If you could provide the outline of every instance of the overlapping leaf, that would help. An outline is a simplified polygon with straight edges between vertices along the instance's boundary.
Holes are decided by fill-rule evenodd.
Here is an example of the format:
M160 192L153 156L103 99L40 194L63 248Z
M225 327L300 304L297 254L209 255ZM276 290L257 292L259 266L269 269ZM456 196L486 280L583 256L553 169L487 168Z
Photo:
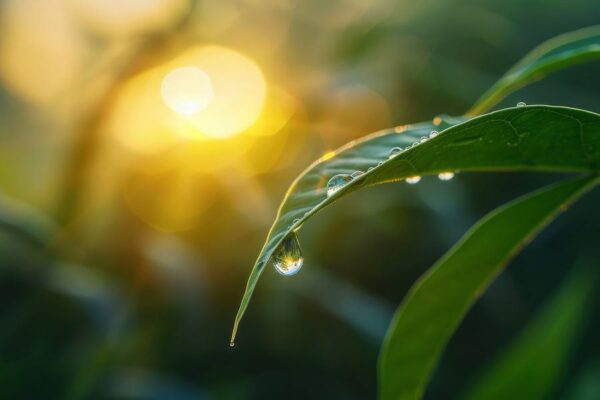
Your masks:
M395 315L381 350L379 370L380 398L384 400L421 399L430 375L447 342L470 307L514 255L559 212L598 182L598 177L588 177L554 185L518 199L490 213L479 222L413 286Z
M273 252L285 237L320 210L345 195L362 187L401 180L414 175L429 175L447 171L512 171L523 170L575 172L576 171L600 171L600 115L586 111L562 107L544 106L529 106L506 109L464 121L445 119L437 126L430 122L407 126L374 134L356 142L351 143L334 153L326 155L308 168L291 186L283 202L263 248L251 273L235 322L232 341L260 276L264 270ZM366 171L363 175L349 183L331 197L326 196L326 187L329 179L338 174L351 174L357 170ZM416 146L411 146L435 129L441 134ZM390 150L395 147L407 149L395 157L388 159Z

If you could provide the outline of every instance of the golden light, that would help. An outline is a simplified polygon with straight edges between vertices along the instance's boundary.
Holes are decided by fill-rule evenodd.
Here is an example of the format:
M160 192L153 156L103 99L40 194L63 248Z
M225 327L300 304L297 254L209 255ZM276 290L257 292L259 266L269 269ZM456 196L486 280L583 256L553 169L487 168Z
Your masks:
M82 25L96 33L109 37L130 36L138 35L165 29L173 25L189 8L190 4L189 0L96 0L62 0L69 5L72 13ZM58 1L52 0L53 4Z
M260 69L253 61L238 52L220 46L206 46L191 50L174 60L171 64L175 66L185 65L194 66L204 71L210 79L214 95L212 102L203 110L184 121L191 129L186 133L194 135L202 135L214 138L226 138L240 133L252 126L260 116L266 98L266 82Z
M75 84L83 68L86 50L86 44L62 3L51 0L13 0L1 3L0 18L0 78L3 84L18 96L37 105L52 105Z
M284 126L296 111L297 106L294 99L277 87L271 87L267 102L267 84L260 69L252 60L233 50L218 46L199 46L182 53L161 65L136 76L124 84L107 120L106 129L125 147L138 153L151 154L188 141L202 141L232 137L243 132L245 136L260 136L274 134ZM238 139L234 154L241 147Z
M166 74L161 83L161 95L164 102L167 106L176 112L183 115L193 115L206 108L214 100L214 95L212 85L209 77L202 69L195 67L181 67L173 70Z

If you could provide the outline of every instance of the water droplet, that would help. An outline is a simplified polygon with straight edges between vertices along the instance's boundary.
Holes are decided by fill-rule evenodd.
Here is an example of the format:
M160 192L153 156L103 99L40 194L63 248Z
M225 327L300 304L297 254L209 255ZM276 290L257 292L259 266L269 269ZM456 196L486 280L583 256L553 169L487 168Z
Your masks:
M429 135L429 137L433 139L434 138L437 136L438 136L439 132L435 130L432 130Z
M518 102L516 106L518 107L522 107L526 106L526 103L524 102Z
M303 264L303 260L297 236L294 232L284 239L277 249L273 254L272 259L276 271L283 275L287 276L296 274L301 268Z
M447 181L452 179L455 175L453 172L443 172L439 174L438 173L438 178L443 181Z
M235 343L234 342L230 342L229 346L232 347L236 346L235 345Z
M438 116L437 116L433 119L433 123L435 126L439 126L442 122L442 118Z
M363 175L363 172L361 171L356 171L351 174L351 178L355 179Z
M412 177L408 177L404 180L409 184L414 184L418 183L421 179L421 177L419 176L410 176Z
M391 149L388 155L388 159L390 159L400 154L403 150L403 149L399 147L395 147Z
M297 218L293 220L293 224L297 224L300 220L301 219Z
M420 143L424 143L429 140L429 138L424 136L422 137L421 137L419 141Z
M378 163L378 166L384 165L382 164L385 162L381 161Z
M331 196L341 189L349 182L353 179L350 175L344 174L339 174L334 176L328 181L327 186L327 197Z
M369 172L373 170L375 168L373 167L369 167L367 170L367 172Z

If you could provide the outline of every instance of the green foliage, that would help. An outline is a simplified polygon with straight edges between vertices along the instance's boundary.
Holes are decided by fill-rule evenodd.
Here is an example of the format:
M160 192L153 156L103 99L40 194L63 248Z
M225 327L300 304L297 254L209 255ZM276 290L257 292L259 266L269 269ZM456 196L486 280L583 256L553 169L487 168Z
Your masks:
M594 27L560 36L541 45L522 60L491 88L468 113L468 117L444 118L379 132L348 144L315 162L297 178L288 191L249 278L234 324L232 342L259 278L282 241L321 209L353 191L378 184L398 181L413 176L431 175L444 172L493 171L584 172L596 174L600 173L600 114L571 108L542 105L509 108L479 116L473 116L487 110L512 91L561 68L600 57L600 28ZM380 384L382 399L417 399L422 395L429 376L445 345L469 307L481 294L510 258L520 250L536 232L552 220L561 208L598 182L595 177L588 177L550 187L515 201L493 212L481 221L415 285L397 313L381 353ZM364 172L332 195L327 197L327 182L337 174L350 175L356 171ZM390 151L397 146L404 149L400 154L389 158ZM428 138L433 130L441 132Z
M543 43L528 54L512 68L495 84L486 92L482 96L467 114L476 115L488 110L513 91L530 83L543 78L551 73L569 66L600 58L600 26L593 26L558 36Z
M532 400L548 398L561 377L569 358L569 353L579 336L586 314L595 279L590 279L590 273L586 270L576 270L560 290L544 307L536 318L526 327L519 337L502 352L489 369L485 371L476 384L464 398L471 400L498 400L508 398L518 392L522 397Z
M559 184L525 196L493 211L481 220L415 284L394 317L381 351L379 370L380 394L382 399L416 399L422 396L428 379L445 345L470 307L516 253L563 208L567 206L586 190L598 182L597 178L584 178Z
M546 106L533 106L506 109L454 125L453 119L436 128L446 128L437 136L388 160L390 149L397 147L405 148L429 133L436 126L431 122L402 127L400 135L396 130L384 131L339 150L333 158L320 160L307 169L290 188L281 206L276 220L251 274L236 320L236 328L248 304L257 282L272 254L284 238L320 210L345 195L357 189L382 183L398 181L406 177L436 174L446 171L514 171L521 170L556 171L600 171L600 115L570 108ZM366 170L370 167L374 169L347 184L332 196L327 198L326 187L328 179L338 174L350 174L357 170Z

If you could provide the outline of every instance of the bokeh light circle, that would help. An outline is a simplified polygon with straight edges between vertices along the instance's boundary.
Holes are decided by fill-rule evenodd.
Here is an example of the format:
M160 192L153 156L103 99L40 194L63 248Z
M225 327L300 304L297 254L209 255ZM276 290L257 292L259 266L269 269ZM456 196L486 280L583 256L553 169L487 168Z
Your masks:
M161 95L165 104L174 111L183 115L193 115L206 108L214 100L214 94L210 78L204 71L196 67L179 67L167 73L161 83Z

